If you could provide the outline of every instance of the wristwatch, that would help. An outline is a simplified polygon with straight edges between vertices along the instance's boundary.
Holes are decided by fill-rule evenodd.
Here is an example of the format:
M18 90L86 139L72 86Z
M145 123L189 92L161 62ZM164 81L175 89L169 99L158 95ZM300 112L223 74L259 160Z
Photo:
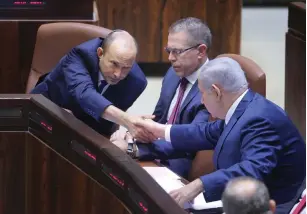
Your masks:
M137 150L134 139L128 138L130 139L127 139L128 146L127 149L126 153L132 158L135 159L136 157Z

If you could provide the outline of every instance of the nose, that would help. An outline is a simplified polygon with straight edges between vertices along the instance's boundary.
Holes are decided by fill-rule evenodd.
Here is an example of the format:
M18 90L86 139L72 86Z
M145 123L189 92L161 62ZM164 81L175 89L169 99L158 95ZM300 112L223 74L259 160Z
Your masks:
M121 74L121 72L122 72L120 68L116 68L118 69L115 69L114 76L116 79L120 78Z
M176 57L174 55L172 51L169 53L169 54L168 58L170 62L172 62L176 61Z

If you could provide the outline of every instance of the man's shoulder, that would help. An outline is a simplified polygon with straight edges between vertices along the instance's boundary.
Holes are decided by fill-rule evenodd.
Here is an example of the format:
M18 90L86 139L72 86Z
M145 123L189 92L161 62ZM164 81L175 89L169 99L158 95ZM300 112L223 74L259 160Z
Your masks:
M82 52L95 52L96 54L97 48L102 46L103 40L102 38L93 38L93 39L86 41L78 45L73 49L75 49Z

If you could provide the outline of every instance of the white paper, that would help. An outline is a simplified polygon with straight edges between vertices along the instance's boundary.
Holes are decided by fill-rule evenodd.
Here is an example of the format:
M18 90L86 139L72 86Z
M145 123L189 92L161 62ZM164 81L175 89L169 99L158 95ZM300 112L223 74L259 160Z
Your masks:
M156 180L157 179L161 179L165 178L171 180L176 180L181 178L176 174L170 170L166 167L143 167L147 172L149 174Z
M166 167L143 167L143 169L147 171L160 186L168 193L173 190L179 189L180 188L184 186L184 185L181 181L180 177ZM204 195L201 193L191 202L186 203L184 206L185 209L190 208L194 209L195 210L201 210L213 208L222 207L222 202L220 201L216 201L207 203L205 200Z

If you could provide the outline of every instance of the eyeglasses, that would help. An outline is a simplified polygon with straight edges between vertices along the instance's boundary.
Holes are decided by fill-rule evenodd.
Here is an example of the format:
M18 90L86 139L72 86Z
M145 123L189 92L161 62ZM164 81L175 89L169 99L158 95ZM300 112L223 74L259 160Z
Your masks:
M172 53L174 53L172 54L177 56L185 52L194 48L196 48L201 44L197 44L197 45L184 49L180 49L174 48L165 47L165 51L169 54Z

